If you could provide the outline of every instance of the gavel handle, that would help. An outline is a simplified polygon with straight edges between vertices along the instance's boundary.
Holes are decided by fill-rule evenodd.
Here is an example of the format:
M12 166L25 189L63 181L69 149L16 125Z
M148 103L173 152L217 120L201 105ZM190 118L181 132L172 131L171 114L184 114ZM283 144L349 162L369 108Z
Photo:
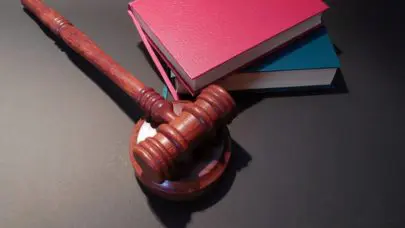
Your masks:
M57 12L44 4L41 0L21 0L22 4L29 10L46 26L56 35L66 42L71 48L86 59L95 66L138 103L145 113L146 117L159 124L156 135L148 138L134 146L133 151L135 159L141 168L143 175L156 183L160 183L172 176L172 168L175 167L175 163L190 152L204 140L208 134L221 126L230 122L233 118L235 103L231 96L223 88L216 85L210 85L203 89L194 103L183 108L182 112L178 117L173 111L173 104L167 101L154 90L146 86L138 80L99 48L94 42Z
M82 56L110 79L126 93L135 100L145 113L145 116L156 123L167 123L175 119L176 115L174 114L172 104L151 88L146 86L130 73L116 62L100 48L88 37L65 18L56 11L46 5L40 0L21 0L22 5L32 13L47 27L57 36L61 38L67 45Z

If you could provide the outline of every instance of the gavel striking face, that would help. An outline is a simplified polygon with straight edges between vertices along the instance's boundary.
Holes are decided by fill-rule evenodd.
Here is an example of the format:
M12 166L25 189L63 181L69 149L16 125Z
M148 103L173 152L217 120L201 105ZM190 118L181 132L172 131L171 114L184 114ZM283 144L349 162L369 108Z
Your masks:
M216 85L210 85L202 90L194 102L178 102L172 103L166 100L151 88L147 87L106 54L88 37L57 12L47 6L40 0L21 0L23 6L33 14L43 24L75 51L96 67L125 92L134 99L144 112L146 120L156 126L156 134L141 141L136 139L145 121L141 119L136 126L131 141L130 154L137 177L152 191L164 197L177 200L190 199L201 194L209 187L219 179L227 165L230 156L229 145L229 137L226 133L226 126L233 118L235 104L231 96L223 89ZM178 167L181 162L191 162L188 158L203 145L206 146L214 141L213 135L218 136L218 132L222 132L221 147L218 158L207 164L205 170L191 180L189 179L184 180L178 179ZM172 106L181 104L181 112L175 112Z

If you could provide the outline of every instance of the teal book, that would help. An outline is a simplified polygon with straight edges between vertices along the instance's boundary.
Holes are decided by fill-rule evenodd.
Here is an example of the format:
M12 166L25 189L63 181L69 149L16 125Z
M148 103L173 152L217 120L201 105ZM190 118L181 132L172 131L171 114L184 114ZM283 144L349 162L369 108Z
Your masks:
M253 63L215 82L230 91L243 90L250 90L276 88L307 87L318 86L326 86L331 84L337 71L340 67L340 62L332 42L325 27L320 27L273 53L260 59ZM181 84L176 79L176 88L178 93L183 93L187 92Z

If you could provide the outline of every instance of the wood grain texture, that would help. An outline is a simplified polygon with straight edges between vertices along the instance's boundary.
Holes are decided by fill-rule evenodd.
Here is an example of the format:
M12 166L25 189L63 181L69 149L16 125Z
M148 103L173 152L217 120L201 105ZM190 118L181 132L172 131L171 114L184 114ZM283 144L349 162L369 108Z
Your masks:
M134 127L130 142L129 156L134 169L135 174L139 181L151 192L163 198L175 201L187 201L196 199L211 190L214 184L218 182L225 171L232 155L229 132L226 127L220 129L217 133L215 139L210 140L211 144L206 144L195 149L193 155L187 160L183 166L177 168L181 173L177 177L167 179L162 182L157 182L145 173L145 171L135 156L134 148L138 143L138 135L145 121L141 119ZM182 109L187 105L187 102L179 101L173 105ZM159 142L152 137L152 143ZM159 160L163 163L167 161ZM181 114L181 111L175 114Z
M157 128L157 134L133 146L133 158L142 171L142 178L157 184L177 177L179 173L178 164L188 162L193 153L202 143L211 142L212 136L219 130L223 129L233 118L235 103L231 96L222 88L216 85L210 85L204 89L194 102L187 102L180 113L175 113L171 102L167 101L154 90L141 82L104 52L88 37L65 18L39 0L21 0L22 4L36 16L45 25L75 51L82 56L113 81L118 86L136 101L145 113L145 119L154 123Z
M186 160L189 155L194 149L212 133L229 122L231 118L235 104L232 99L225 90L220 87L215 85L211 85L203 90L194 103L186 104L178 117L169 123L160 125L157 129L157 134L152 138L141 142L134 146L134 155L137 162L142 168L144 175L155 182L160 183L173 177L169 171L174 161L179 161Z
M62 39L66 44L92 64L100 71L108 77L118 86L136 101L145 113L145 116L158 123L169 122L175 118L171 104L151 88L146 86L133 75L112 59L112 57L105 53L97 44L65 18L53 9L47 6L41 0L21 0L22 5L33 13L36 17L56 35Z

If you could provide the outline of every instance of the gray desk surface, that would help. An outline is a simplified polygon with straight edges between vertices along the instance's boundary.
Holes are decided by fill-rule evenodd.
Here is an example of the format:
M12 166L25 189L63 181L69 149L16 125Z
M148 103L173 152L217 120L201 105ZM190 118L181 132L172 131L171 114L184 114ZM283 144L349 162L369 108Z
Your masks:
M331 93L270 95L263 99L245 96L249 101L244 110L230 126L236 152L232 171L216 193L205 200L191 205L162 203L154 199L148 200L136 181L128 157L128 141L132 126L140 113L127 97L86 63L59 46L22 10L19 1L3 0L0 5L0 227L8 228L23 227L37 228L52 227L258 227L368 227L403 227L405 205L404 182L405 108L403 98L405 94L401 37L399 31L401 8L386 0L379 4L368 1L329 1L331 8L323 17L333 42L341 49L342 75L347 88ZM106 52L152 87L161 90L162 84L139 46L140 40L126 12L127 0L77 0L63 1L47 0L48 4L54 7L95 40Z

